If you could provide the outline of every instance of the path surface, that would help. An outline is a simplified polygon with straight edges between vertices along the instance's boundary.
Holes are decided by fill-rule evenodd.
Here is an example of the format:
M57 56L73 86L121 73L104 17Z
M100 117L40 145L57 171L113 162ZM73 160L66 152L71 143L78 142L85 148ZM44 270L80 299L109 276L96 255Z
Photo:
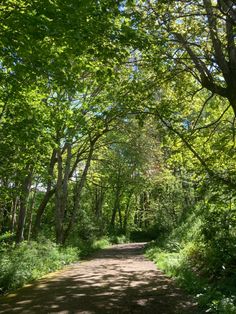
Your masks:
M104 314L135 313L169 314L200 313L189 297L174 285L172 280L163 275L161 271L157 270L154 264L146 259L142 254L144 245L140 243L117 245L111 248L103 250L97 253L91 260L75 264L61 271L54 273L23 288L16 291L15 294L11 294L0 299L0 313L9 314L19 313L23 314L30 313L59 313L68 314L83 313L89 314L100 313Z

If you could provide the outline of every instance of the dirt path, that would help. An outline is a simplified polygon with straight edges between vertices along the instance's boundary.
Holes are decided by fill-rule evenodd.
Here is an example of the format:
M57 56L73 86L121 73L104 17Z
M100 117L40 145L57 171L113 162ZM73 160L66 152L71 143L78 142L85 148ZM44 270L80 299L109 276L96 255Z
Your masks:
M19 313L23 314L30 313L61 313L65 314L84 313L89 314L100 313L104 314L117 313L152 313L169 314L200 313L189 297L176 287L170 279L163 275L161 271L157 270L154 264L146 259L142 256L143 244L139 243L133 244L117 245L99 252L91 260L80 263L77 263L61 271L54 273L23 288L16 291L15 294L11 294L0 299L0 313L9 314Z

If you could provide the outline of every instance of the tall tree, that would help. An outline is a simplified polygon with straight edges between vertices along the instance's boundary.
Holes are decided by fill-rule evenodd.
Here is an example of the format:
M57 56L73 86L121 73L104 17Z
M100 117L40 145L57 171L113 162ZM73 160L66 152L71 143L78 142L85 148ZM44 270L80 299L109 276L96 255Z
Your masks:
M236 88L236 71L235 20L235 8L232 1L213 1L209 0L195 1L161 1L151 0L146 2L138 2L134 9L134 20L141 33L145 35L147 42L146 47L152 51L152 56L149 54L151 62L156 62L156 69L160 64L161 60L165 60L166 65L162 66L158 71L169 71L170 78L184 71L190 73L199 84L199 88L201 87L210 91L213 95L217 95L227 99L234 112L234 116L236 113L236 96L235 92Z

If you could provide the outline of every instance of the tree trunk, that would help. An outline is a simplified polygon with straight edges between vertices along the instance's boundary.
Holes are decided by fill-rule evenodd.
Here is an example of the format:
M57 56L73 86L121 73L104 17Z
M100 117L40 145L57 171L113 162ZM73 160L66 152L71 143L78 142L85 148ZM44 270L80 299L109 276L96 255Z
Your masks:
M139 219L138 224L140 228L142 228L143 222L144 205L144 193L141 193L140 197L139 212Z
M28 212L29 210L29 218L28 233L27 240L30 241L31 234L32 224L33 210L35 202L36 195L37 191L37 184L36 184L32 197L30 202L30 206Z
M124 231L126 235L127 232L128 224L130 209L131 197L132 199L133 192L130 192L128 196L128 197L125 210L124 223Z
M37 210L36 216L33 228L33 232L32 233L34 238L37 238L38 233L40 228L41 220L42 217L46 207L48 203L54 194L55 194L56 188L52 188L53 176L54 168L56 161L56 150L54 149L52 153L50 162L48 170L48 176L47 189L45 194Z
M64 244L65 243L74 224L76 220L77 213L79 212L80 206L81 196L83 188L85 184L87 175L91 162L94 150L94 146L96 141L97 140L92 141L84 169L82 174L80 180L76 182L74 189L74 200L73 211L71 216L67 227L63 235L62 243Z
M33 232L32 233L34 238L36 239L38 235L38 233L40 229L41 219L47 205L50 200L55 193L56 192L56 188L53 188L53 189L46 192L44 196L42 201L41 202L39 207L38 208L34 224L33 228Z
M70 171L70 165L72 156L71 151L71 144L68 143L66 144L67 156L65 164L64 177L63 176L63 166L61 150L59 148L57 152L58 174L56 191L55 208L55 224L56 236L56 240L58 244L62 244L63 242L64 234L63 236L64 230L64 219L67 202L68 190L68 183Z
M21 194L19 198L19 210L18 223L16 237L16 243L19 243L23 241L24 239L24 231L25 223L27 208L27 203L29 195L32 179L33 170L28 167L28 173L25 179L22 184L22 190Z
M141 195L136 195L135 200L136 205L135 206L134 224L137 226L138 226L139 218L139 214L138 216L139 212L140 196Z
M115 228L115 223L117 211L119 211L120 205L120 188L119 184L117 184L116 189L116 191L114 203L112 214L110 225L111 230L114 230ZM122 218L120 217L119 217L120 219ZM120 212L119 213L121 216Z
M119 225L121 231L123 227L123 225L122 216L120 202L119 203L118 209L119 217Z
M12 216L11 220L11 224L10 229L12 233L15 231L16 217L16 213L19 202L19 201L18 197L15 197L12 203L12 212L11 216Z

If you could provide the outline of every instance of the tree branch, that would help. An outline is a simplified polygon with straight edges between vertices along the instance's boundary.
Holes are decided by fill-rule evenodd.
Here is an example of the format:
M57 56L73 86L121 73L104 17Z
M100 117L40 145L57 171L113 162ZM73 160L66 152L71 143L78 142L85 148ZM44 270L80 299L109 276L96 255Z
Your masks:
M202 107L196 120L193 125L193 130L194 130L203 112L203 109L204 111L206 105L210 100L211 99L213 98L214 94L212 93L205 101Z

